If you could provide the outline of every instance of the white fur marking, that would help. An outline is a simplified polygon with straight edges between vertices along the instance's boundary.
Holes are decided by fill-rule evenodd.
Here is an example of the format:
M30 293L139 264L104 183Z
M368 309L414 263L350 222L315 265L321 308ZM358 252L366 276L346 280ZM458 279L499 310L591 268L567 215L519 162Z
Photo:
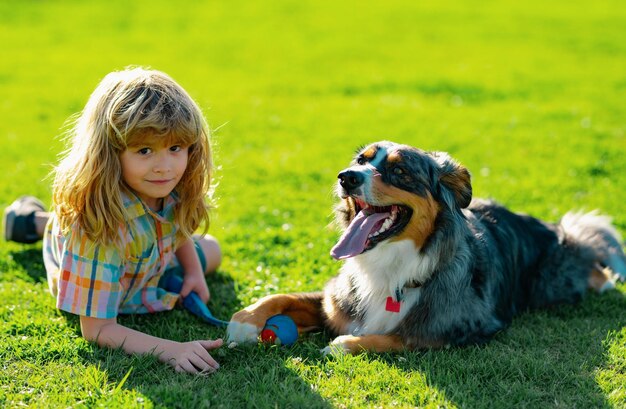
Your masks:
M408 239L397 242L391 242L387 241L380 243L373 249L346 261L342 269L355 278L354 282L360 283L356 291L361 301L356 309L365 313L363 322L351 324L349 328L352 335L381 334L388 333L398 325L408 312L419 300L421 292L420 288L404 288L401 308L399 313L390 312L385 309L387 297L395 297L396 288L402 289L410 281L424 282L429 278L436 264L432 258L419 255L413 241Z
M251 324L232 321L228 324L227 331L227 340L231 342L241 343L250 342L257 342L258 337L260 330L255 326Z
M602 294L604 292L615 288L615 285L613 281L611 280L607 280L598 291L598 293Z
M334 356L339 356L348 354L348 349L343 340L348 336L337 336L329 345L319 351L325 356L331 355Z

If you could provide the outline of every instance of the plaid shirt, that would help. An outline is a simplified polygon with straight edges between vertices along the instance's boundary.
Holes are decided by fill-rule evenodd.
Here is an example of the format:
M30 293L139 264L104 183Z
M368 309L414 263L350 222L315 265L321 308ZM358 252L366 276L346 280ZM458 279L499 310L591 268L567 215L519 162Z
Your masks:
M57 298L57 308L78 315L104 319L113 318L119 314L155 312L172 309L178 298L177 294L167 292L158 286L159 280L174 257L176 226L174 222L174 208L179 199L173 192L164 201L163 210L157 213L152 211L136 196L122 195L127 217L126 224L120 227L119 234L123 241L121 247L99 245L88 239L80 227L75 224L65 236L61 233L56 216L52 215L47 225L44 237L43 252L50 290Z

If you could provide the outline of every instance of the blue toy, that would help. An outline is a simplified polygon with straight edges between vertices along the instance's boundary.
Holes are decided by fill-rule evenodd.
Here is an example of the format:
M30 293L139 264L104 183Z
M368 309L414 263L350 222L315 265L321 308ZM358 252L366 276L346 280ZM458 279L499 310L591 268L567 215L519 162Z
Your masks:
M297 326L290 316L279 314L273 316L267 320L265 326L261 332L261 341L275 344L289 346L295 343L298 338L298 331Z
M228 325L228 321L223 321L214 317L206 305L201 300L197 293L192 292L182 299L185 308L206 322L219 327L225 327ZM180 293L183 283L183 279L175 274L171 274L164 278L164 282L161 285L165 290L176 293Z
M296 342L298 338L298 332L296 324L289 316L280 314L268 319L261 333L261 341L266 342L289 346ZM196 292L192 292L182 299L183 306L193 314L210 324L220 327L224 327L228 326L228 321L220 320L214 317L206 305L202 301ZM183 283L183 279L174 273L164 277L161 287L168 291L176 293L180 293Z

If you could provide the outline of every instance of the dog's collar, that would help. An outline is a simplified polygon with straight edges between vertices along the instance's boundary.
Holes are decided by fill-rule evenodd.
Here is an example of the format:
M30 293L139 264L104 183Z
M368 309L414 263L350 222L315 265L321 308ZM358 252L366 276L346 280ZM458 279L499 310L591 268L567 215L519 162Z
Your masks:
M416 280L410 280L402 287L396 287L395 292L395 299L398 303L399 302L403 301L404 297L404 291L405 289L409 289L420 288L423 284L420 282Z
M405 284L403 288L418 288L422 286L423 284L420 282L416 280L410 280Z

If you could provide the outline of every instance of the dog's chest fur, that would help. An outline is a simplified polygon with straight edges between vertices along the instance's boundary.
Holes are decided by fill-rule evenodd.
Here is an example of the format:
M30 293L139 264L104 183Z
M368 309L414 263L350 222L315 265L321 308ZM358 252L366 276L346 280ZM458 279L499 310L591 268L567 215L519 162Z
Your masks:
M432 273L435 263L429 257L419 254L411 240L405 240L398 242L390 242L382 243L372 250L346 261L341 272L349 276L356 302L353 307L357 313L348 328L348 333L353 335L382 334L389 333L400 323L412 306L419 302L421 291L420 284L426 281ZM394 302L400 302L400 309L398 313L386 310L389 296Z

